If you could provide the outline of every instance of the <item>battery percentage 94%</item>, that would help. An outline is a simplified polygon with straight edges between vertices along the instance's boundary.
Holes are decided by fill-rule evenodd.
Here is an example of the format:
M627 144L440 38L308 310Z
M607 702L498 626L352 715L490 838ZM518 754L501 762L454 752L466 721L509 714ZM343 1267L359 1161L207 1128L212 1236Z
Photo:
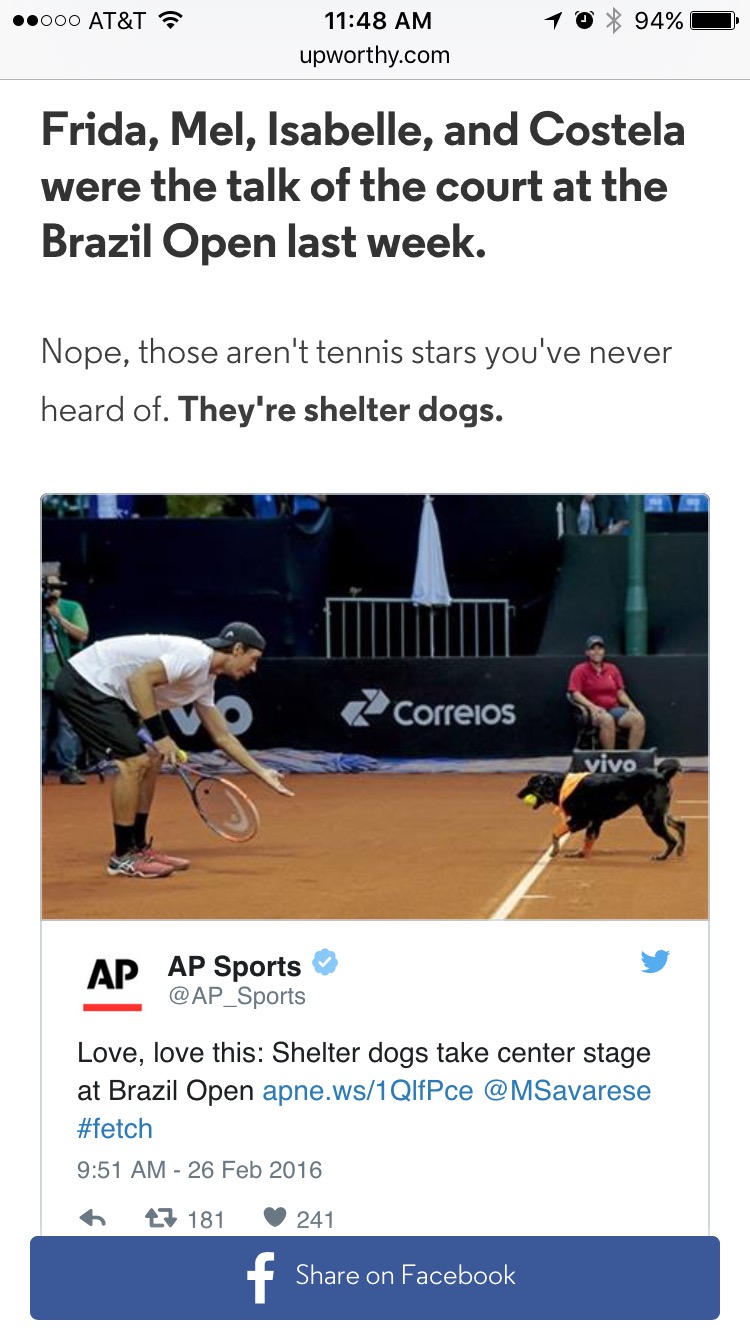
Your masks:
M651 15L644 11L638 11L635 16L636 26L638 30L642 31L650 27L669 30L674 29L682 29L684 25L681 10L675 13L670 11L658 11Z

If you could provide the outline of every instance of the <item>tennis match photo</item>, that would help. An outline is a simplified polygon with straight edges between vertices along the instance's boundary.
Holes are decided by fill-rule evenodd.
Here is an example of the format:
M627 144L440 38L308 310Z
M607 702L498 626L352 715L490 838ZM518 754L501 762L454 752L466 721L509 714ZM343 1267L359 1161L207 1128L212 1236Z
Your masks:
M524 920L707 919L708 910L708 498L705 494L423 495L44 495L41 518L42 915L46 920Z

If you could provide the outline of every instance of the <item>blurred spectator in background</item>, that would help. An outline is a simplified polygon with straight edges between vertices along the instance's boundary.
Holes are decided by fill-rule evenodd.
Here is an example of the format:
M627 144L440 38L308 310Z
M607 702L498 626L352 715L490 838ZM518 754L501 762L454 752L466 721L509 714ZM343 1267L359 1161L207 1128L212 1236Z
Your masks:
M611 535L620 535L627 531L629 518L628 513L628 495L597 495L593 499L597 530L600 534Z
M71 517L80 518L85 516L88 510L89 495L76 495L44 494L42 498L42 517L66 518Z
M248 496L224 496L223 514L227 517L252 517L258 519L273 519L288 515L306 522L313 522L321 516L327 507L327 497L321 494L313 495L293 495L256 494Z
M576 509L576 530L579 535L586 536L595 535L597 531L595 512L594 507L595 495L589 494L574 499L579 500Z
M167 495L167 517L177 519L222 517L224 512L223 506L227 497L220 495L180 495Z
M78 736L65 716L57 707L53 694L54 685L63 666L87 641L89 634L87 619L80 603L62 597L63 583L58 573L42 576L42 770L46 769L50 740L54 735L54 749L60 772L60 783L71 785L83 785L85 780L77 768L81 747Z
M88 497L88 517L102 519L120 519L134 517L134 496L125 494L93 494Z
M162 495L138 495L98 493L78 495L61 495L47 494L42 497L42 515L48 518L117 518L166 517L166 497Z
M222 503L221 513L225 518L237 518L276 519L284 512L285 497L271 494L257 494L255 495L228 495L221 497Z
M626 532L628 527L628 495L605 495L585 494L585 495L565 497L568 518L566 530L582 536L591 536L599 534L618 535Z

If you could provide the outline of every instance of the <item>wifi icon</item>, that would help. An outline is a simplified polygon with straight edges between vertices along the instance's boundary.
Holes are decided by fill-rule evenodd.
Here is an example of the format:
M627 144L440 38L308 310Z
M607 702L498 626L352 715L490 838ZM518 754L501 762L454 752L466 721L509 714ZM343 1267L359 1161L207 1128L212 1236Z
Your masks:
M164 11L158 16L163 23L171 30L180 20L183 16L177 11L168 10L170 11Z

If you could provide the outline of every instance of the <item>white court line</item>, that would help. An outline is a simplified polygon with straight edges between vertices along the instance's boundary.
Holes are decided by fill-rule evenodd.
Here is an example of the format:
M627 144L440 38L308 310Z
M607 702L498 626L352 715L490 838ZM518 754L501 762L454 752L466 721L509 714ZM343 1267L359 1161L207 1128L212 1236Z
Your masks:
M546 869L552 859L551 847L539 859L503 901L488 920L504 920L509 917L524 897L553 897L551 896L530 896L528 892ZM674 804L708 804L707 798L678 802ZM569 839L570 835L566 834L560 840L560 848ZM703 819L708 820L709 816L693 816L688 818L694 820ZM626 816L625 819L635 819L635 816Z
M711 818L707 815L690 814L685 817L688 821L707 821ZM616 818L624 822L635 822L640 820L641 816L631 815L624 815Z
M552 850L551 845L521 880L495 911L488 920L504 920L508 918L518 904L540 877L552 859ZM559 846L562 847L568 840L570 835L565 833L559 841Z

